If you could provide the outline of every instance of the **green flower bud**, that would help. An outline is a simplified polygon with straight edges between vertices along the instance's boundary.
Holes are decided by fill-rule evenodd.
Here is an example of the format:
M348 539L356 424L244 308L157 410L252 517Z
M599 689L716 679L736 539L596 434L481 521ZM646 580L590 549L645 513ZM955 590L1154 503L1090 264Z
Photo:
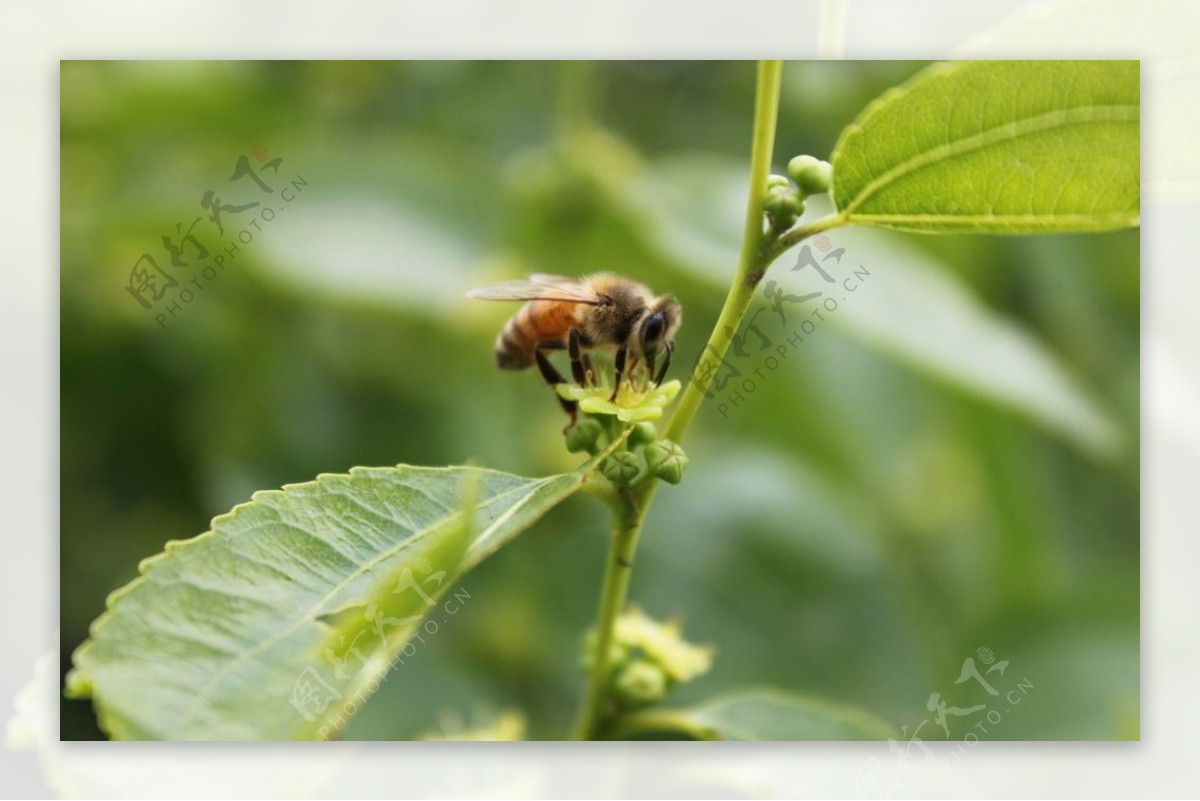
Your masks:
M612 455L603 464L602 471L606 478L614 484L625 485L631 482L642 470L642 461L635 453L624 451Z
M657 477L672 484L678 484L689 463L687 456L680 446L668 439L661 439L645 448L645 456L648 468Z
M567 448L571 453L584 451L595 453L598 449L598 441L604 430L603 426L595 419L585 418L580 420L566 432L565 442Z
M764 202L764 210L776 217L788 214L796 216L803 213L804 207L803 201L789 185L788 187L776 187L769 189Z
M805 196L824 193L830 190L832 178L832 166L827 162L808 155L802 155L794 158L789 162L788 169L789 175L796 184L801 194Z
M668 677L668 689L678 683L687 683L706 673L711 668L713 653L712 647L695 645L683 639L678 621L660 622L649 617L641 609L631 608L619 616L615 630L615 641L628 649L627 661L645 660L660 668ZM614 662L614 676L618 667L624 667Z
M666 695L669 689L668 679L662 668L649 661L640 659L630 663L614 676L612 688L615 696L631 708L644 707L661 701Z
M773 174L768 176L767 182L766 184L768 192L777 187L788 189L791 190L791 181L786 177L781 175Z
M610 642L608 661L608 669L611 674L628 663L631 657L631 650L628 644L617 641ZM594 629L588 631L584 641L580 662L580 667L586 672L591 670L595 666L597 647L597 636Z
M788 186L788 188L780 187L770 189L764 202L764 209L771 217L772 227L778 230L785 230L791 227L804 211L804 203L800 196Z
M644 445L651 443L657 440L658 436L657 428L652 423L646 422L642 422L633 426L629 435L628 442L631 446Z

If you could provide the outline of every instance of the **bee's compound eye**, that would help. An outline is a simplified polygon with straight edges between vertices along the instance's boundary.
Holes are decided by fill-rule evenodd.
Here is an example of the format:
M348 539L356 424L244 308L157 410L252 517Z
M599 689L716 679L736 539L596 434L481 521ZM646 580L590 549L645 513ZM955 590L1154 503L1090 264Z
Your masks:
M665 323L661 312L656 312L648 317L643 326L642 337L644 342L649 343L657 341L662 335Z

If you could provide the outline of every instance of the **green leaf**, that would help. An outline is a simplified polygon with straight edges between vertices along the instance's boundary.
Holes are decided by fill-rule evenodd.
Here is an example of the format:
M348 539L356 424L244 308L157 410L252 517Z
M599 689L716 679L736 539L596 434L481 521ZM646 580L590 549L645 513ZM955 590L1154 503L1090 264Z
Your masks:
M1097 231L1139 225L1139 64L1135 61L970 61L935 65L874 101L842 135L833 153L835 203L848 222L925 232L982 232L1016 234L1061 231Z
M115 739L278 740L336 736L355 706L375 690L397 654L421 626L428 632L441 595L453 589L457 578L533 524L546 511L575 492L598 461L593 459L572 473L534 479L473 467L353 468L349 474L319 476L315 481L257 493L251 501L214 520L210 531L188 541L167 543L164 553L142 562L139 578L110 596L107 611L92 624L91 638L76 651L66 690L71 697L93 697L101 725Z
M1015 411L1097 455L1109 455L1122 445L1122 434L1093 390L1081 382L1040 339L1011 319L988 308L965 283L930 254L913 247L896 234L851 227L828 234L845 256L825 266L843 278L866 269L869 273L855 294L836 292L837 312L828 315L831 327L917 371L945 381L974 396ZM735 161L705 156L683 156L657 162L648 167L633 201L646 210L647 237L659 250L714 288L727 287L730 265L736 263L740 237L739 221L724 212L745 199L745 169ZM798 258L795 250L775 264L767 277L795 290L786 265ZM787 336L791 330L763 326L769 337ZM824 216L823 200L811 199L814 217ZM804 361L789 361L795 368L811 371ZM754 302L764 303L762 292Z
M1179 29L1183 25L1194 26L1194 9L1170 3L1140 3L1132 14L1130 4L1119 2L1094 2L1084 8L1070 2L1022 3L953 50L960 56L998 59L1024 58L1033 53L1071 52L1154 53L1153 67L1145 71L1142 81L1154 103L1148 107L1146 157L1142 188L1145 196L1165 200L1200 200L1200 152L1193 144L1200 139L1200 116L1195 113L1200 97L1197 87L1195 49L1188 36L1164 36L1162 32Z
M768 741L833 740L881 740L897 735L893 727L860 710L821 699L773 690L749 690L722 696L695 707L684 709L655 709L630 716L619 725L616 733L620 739L658 739L677 738L705 740Z

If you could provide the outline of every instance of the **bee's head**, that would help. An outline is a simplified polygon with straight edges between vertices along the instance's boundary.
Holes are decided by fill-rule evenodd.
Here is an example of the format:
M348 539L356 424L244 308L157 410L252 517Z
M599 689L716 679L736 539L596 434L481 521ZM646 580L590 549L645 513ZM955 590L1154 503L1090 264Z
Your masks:
M664 295L656 300L645 312L636 332L638 344L642 353L649 358L654 356L668 343L672 342L682 320L682 309L677 300L671 295Z

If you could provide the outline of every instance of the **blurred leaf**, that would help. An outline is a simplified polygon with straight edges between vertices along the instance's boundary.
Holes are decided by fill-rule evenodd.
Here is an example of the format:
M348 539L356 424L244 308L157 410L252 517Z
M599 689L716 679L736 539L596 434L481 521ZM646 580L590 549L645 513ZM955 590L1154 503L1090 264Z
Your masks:
M1137 61L974 61L935 65L872 103L842 135L833 153L835 202L850 222L915 231L1016 233L1110 230L1139 224L1139 66Z
M68 683L69 695L94 698L101 724L114 739L309 739L338 732L343 701L376 685L395 655L454 580L533 524L549 509L576 491L595 460L570 473L535 480L473 467L429 468L355 468L347 475L321 475L316 481L254 494L253 500L214 520L211 531L189 541L168 543L164 553L143 562L140 577L110 597L107 611L92 625L91 638L77 650Z
M630 716L619 727L617 734L624 739L643 739L666 738L672 735L686 739L752 741L797 741L808 740L831 741L886 739L896 734L893 728L863 711L824 700L771 690L753 690L730 694L689 709L655 709Z
M1065 436L1093 452L1107 452L1118 445L1118 432L1106 413L1048 349L1017 324L987 309L955 275L941 268L929 254L914 249L896 236L850 227L828 235L845 254L825 266L843 278L864 267L870 276L859 279L855 293L831 292L839 306L825 318L856 339L919 370L948 381L977 396L1012 409ZM740 234L736 217L724 212L746 194L744 173L736 162L709 157L679 157L653 165L639 186L636 201L647 209L647 236L682 265L724 290L735 265ZM789 273L777 264L771 274L787 289Z
M282 211L270 227L271 236L263 238L263 269L298 287L321 296L352 301L391 304L433 316L461 303L462 293L472 285L472 273L484 255L478 235L460 221L438 216L407 202L347 193L340 196L330 192L321 197L305 197Z
M855 488L849 491L830 473L790 450L758 447L741 437L720 436L701 450L686 479L687 494L665 494L654 502L663 518L672 521L672 531L647 539L643 547L700 576L718 575L734 560L747 558L746 539L754 538L779 548L773 555L777 563L790 558L804 561L827 576L850 577L874 576L879 569L880 551L872 508L862 503ZM740 535L735 538L719 534L735 531ZM737 597L738 604L750 598ZM702 537L695 532L712 532Z
M846 248L844 277L864 268L870 272L854 294L839 298L839 306L827 319L869 345L931 375L1018 412L1048 428L1064 435L1086 450L1099 454L1112 452L1120 443L1119 431L1108 415L1062 364L1022 326L986 308L959 279L934 264L930 256L907 245L896 236L864 230L837 231L835 244Z
M631 186L628 201L644 224L644 233L653 244L691 270L698 270L725 288L733 275L738 257L748 189L748 165L738 160L704 153L692 153L662 159L648 164L637 183Z

